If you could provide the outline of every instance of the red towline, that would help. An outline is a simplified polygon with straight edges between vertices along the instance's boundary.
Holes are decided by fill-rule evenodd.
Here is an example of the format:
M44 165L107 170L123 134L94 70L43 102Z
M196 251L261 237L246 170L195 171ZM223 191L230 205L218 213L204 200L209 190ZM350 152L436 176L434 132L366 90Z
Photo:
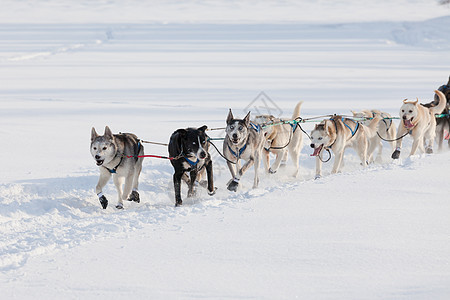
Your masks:
M140 155L136 156L132 155L127 155L124 157L131 158L142 158L149 157L156 158L167 159L171 160L178 159L178 157L170 157L154 155Z

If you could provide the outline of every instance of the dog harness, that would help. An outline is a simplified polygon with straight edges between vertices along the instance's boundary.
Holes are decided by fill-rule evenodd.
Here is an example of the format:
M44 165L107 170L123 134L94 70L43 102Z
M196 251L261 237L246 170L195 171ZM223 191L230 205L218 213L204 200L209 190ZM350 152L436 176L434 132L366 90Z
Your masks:
M112 169L106 168L108 167L102 166L105 168L112 174L116 174L118 168L121 164L125 155L122 154L119 163ZM141 147L142 146L140 141L138 141L137 146L137 152L135 156L134 156L137 161L138 157Z
M247 146L247 142L243 147L238 150L238 153L237 153L231 148L229 144L228 143L228 148L232 155L238 159L239 159L241 155L245 150Z
M198 157L197 160L195 162L191 160L184 156L185 161L191 166L194 167L198 164L200 160L199 159Z
M351 139L356 133L359 128L359 122L357 122L353 120L352 121L356 123L354 130L347 124L344 122L344 118L342 117L341 116L341 120L344 125L349 129L352 134L353 135L349 138ZM334 121L333 122L335 126L336 132L338 132L337 123L336 125L336 120L333 118L328 119L332 121ZM336 142L337 138L336 138L332 144L325 148L331 148L334 144Z
M259 133L261 129L261 126L259 124L255 124L251 122L250 123L250 128L254 129L255 131Z

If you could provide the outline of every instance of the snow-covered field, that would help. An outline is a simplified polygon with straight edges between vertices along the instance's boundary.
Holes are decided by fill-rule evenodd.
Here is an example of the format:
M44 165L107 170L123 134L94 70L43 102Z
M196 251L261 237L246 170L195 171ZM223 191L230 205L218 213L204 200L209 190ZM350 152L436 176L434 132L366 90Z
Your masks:
M432 99L434 89L447 82L450 71L450 8L423 0L367 1L193 1L179 2L152 1L19 1L3 0L0 12L0 126L2 167L0 173L0 282L2 299L190 299L194 298L237 299L448 299L450 292L450 205L447 194L450 151L408 158L411 141L406 138L401 159L392 163L390 147L386 144L382 163L362 169L354 152L348 150L342 174L330 175L331 163L325 164L325 177L314 181L314 160L305 135L298 179L292 178L290 165L273 175L262 174L260 188L252 190L252 170L242 178L242 188L235 194L225 190L230 176L224 161L212 149L217 193L213 198L200 188L198 197L185 200L183 207L174 208L171 164L164 160L146 159L140 182L141 204L129 203L119 212L112 205L103 211L94 192L99 172L89 152L91 126L102 132L106 124L115 132L133 132L145 140L166 142L174 129L191 126L223 127L229 107L240 117L248 111L290 116L295 104L303 99L302 116L309 117L333 113L350 114L350 109L379 108L397 116L402 99L418 97L422 103ZM145 153L167 155L166 147L145 144ZM111 182L104 191L112 203L116 202L116 190ZM315 124L309 122L303 127L310 131ZM257 97L263 90L270 99ZM220 130L210 135L224 136Z

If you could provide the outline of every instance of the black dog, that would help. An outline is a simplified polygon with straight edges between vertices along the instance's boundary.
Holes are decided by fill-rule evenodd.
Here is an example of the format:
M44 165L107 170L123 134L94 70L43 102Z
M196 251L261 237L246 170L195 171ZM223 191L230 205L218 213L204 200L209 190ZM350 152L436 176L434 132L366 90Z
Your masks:
M442 149L443 142L444 138L444 130L450 131L450 118L449 114L450 100L450 76L447 85L442 85L437 89L442 92L445 96L447 101L447 105L442 114L447 115L443 117L436 119L437 123L436 129L436 133L438 145L438 149ZM421 104L424 106L429 108L435 106L439 103L439 99L437 95L434 96L434 101L426 104ZM450 148L450 138L448 144Z
M181 179L185 180L189 187L188 193L188 197L192 197L194 194L194 187L195 181L203 174L206 168L207 178L207 187L209 195L214 195L215 191L213 180L212 160L208 151L209 147L209 142L205 131L208 127L205 125L197 129L191 128L177 130L171 135L168 148L170 156L174 158L171 162L174 168L173 183L174 183L176 206L182 205L181 192ZM189 172L189 177L187 176L187 172Z

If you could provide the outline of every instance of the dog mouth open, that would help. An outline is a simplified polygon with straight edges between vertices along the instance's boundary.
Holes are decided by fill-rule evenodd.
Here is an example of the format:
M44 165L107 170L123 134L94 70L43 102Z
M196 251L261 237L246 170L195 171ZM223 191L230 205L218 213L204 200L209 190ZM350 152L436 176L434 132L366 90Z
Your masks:
M408 119L404 119L403 122L404 126L408 129L410 129L414 127L414 123L413 125L412 120L413 118L409 119L408 121Z
M96 162L97 166L101 166L103 164L104 160L96 160Z
M312 153L310 156L318 156L321 152L323 148L323 144L321 144L321 145L317 147L313 147L314 149L313 155Z

